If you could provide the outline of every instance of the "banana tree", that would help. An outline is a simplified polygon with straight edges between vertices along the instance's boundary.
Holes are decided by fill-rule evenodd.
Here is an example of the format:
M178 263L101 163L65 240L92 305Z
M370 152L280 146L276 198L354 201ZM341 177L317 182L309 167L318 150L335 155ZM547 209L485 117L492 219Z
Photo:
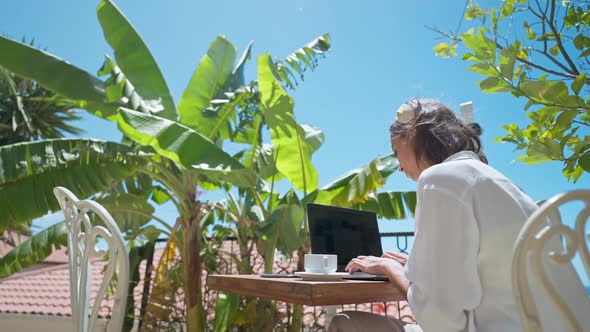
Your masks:
M322 131L309 125L298 124L294 116L294 102L284 89L288 84L280 73L280 66L267 55L258 57L258 89L250 89L251 99L257 100L261 106L253 112L249 122L239 128L250 136L234 136L232 140L250 144L247 148L237 154L238 158L269 184L263 188L240 190L237 195L226 187L228 198L214 204L213 208L217 210L215 232L220 242L231 235L236 236L240 251L240 256L229 253L224 253L234 261L240 273L250 273L254 271L250 258L254 248L252 238L256 239L256 249L264 259L264 272L272 272L276 249L288 255L299 249L299 257L306 251L308 234L304 216L304 203L311 202L369 209L378 212L380 216L393 219L405 218L405 210L413 211L415 200L413 193L375 193L385 182L386 178L398 168L397 160L392 156L377 158L366 165L351 171L318 189L316 172L310 157L321 145L324 139ZM241 325L248 324L258 330L270 330L274 319L274 304L269 301L259 301L255 303L248 299L241 307L239 297L232 295L220 296L215 307L217 328L222 330L232 323L232 318ZM275 183L283 179L289 181L292 187L284 195L274 191ZM291 330L296 331L300 330L301 307L296 305ZM263 142L261 128L269 127L271 142ZM296 192L303 192L304 198L300 200ZM253 310L253 303L257 309Z
M166 84L151 54L137 33L113 3L105 0L100 3L97 11L106 39L113 48L115 61L107 60L100 74L110 74L110 79L104 81L52 55L29 46L4 38L0 38L0 64L24 77L34 79L50 89L75 101L94 114L116 122L124 134L144 151L142 167L132 170L130 174L146 174L161 185L150 194L156 201L169 200L174 203L180 214L176 224L168 230L169 238L168 248L179 248L182 263L187 325L190 331L204 329L204 319L201 301L201 279L200 248L201 240L200 217L202 204L197 199L197 185L210 188L218 187L220 183L232 183L237 186L253 188L260 183L250 171L228 155L199 131L220 133L218 142L228 135L247 135L240 128L239 123L249 120L236 114L247 114L247 110L235 110L242 100L247 100L248 87L243 85L243 63L250 55L249 47L235 67L235 47L221 36L216 40L201 63L176 108ZM278 72L290 82L289 75L300 72L304 61L313 60L314 49L308 48L288 59ZM225 119L221 127L209 126L207 120L212 114L221 115ZM45 203L52 200L46 195L37 198ZM87 196L90 192L76 192L81 196ZM97 190L106 190L106 184ZM164 273L167 269L158 269Z

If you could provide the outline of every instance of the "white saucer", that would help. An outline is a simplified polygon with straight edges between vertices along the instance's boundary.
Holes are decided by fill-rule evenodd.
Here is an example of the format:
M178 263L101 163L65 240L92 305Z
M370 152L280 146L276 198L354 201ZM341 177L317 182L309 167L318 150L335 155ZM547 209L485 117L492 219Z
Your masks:
M301 271L302 272L294 272L294 274L304 279L305 280L317 280L315 281L324 280L338 280L343 279L341 278L351 275L347 272L343 272L323 273L313 273Z

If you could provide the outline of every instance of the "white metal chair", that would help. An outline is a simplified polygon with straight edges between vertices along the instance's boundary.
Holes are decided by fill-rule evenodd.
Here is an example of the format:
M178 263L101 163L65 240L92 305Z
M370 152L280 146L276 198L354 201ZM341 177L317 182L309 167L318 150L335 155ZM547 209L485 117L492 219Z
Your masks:
M121 332L124 319L129 279L129 259L124 240L117 225L107 210L96 202L89 200L80 200L66 188L60 187L54 187L54 193L64 213L68 232L68 247L70 278L71 304L73 325L76 332L93 332L96 328L99 310L107 289L114 276L115 270L118 272L114 297L114 303L107 327L107 331ZM92 276L90 262L91 256L95 256L99 253L94 249L98 239L104 240L109 248L104 251L109 253L107 267L92 307L90 307L90 290ZM87 212L93 212L105 225L92 225Z
M512 281L514 293L520 312L524 330L528 332L551 331L590 331L590 301L578 274L571 263L576 253L580 255L586 274L590 274L590 257L588 246L590 235L586 231L586 225L590 215L590 190L576 190L554 196L543 202L538 210L531 215L519 233L514 249L512 265ZM577 214L572 228L563 223L560 209L564 204L577 201L583 203L583 208Z

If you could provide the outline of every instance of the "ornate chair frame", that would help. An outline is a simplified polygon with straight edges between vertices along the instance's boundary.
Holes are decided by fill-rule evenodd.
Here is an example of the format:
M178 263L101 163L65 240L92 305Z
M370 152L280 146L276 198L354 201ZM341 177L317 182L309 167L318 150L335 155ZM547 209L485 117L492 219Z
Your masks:
M118 271L114 301L110 319L107 326L107 331L121 332L124 319L129 279L129 258L123 237L117 225L107 210L96 202L89 200L80 200L70 191L63 187L54 187L54 193L65 215L65 220L68 232L67 236L69 263L72 318L74 331L91 332L95 331L100 306L105 297L107 288L113 279L115 270ZM105 272L96 297L91 308L90 303L91 280L92 280L90 261L91 257L107 253L109 254ZM108 250L99 252L94 248L98 239L103 239L107 244ZM104 225L92 225L88 214L89 210L101 219Z
M525 331L543 331L540 317L530 285L530 277L535 277L551 302L564 319L570 331L583 331L582 326L577 317L557 290L545 268L545 263L570 264L578 250L586 273L590 275L590 256L588 248L588 241L590 234L586 234L585 227L590 215L590 190L576 190L557 195L543 202L538 210L531 215L522 228L516 240L512 265L512 279L514 294L519 307L523 326ZM577 215L572 229L567 225L563 224L559 208L567 202L580 201L584 203L584 207ZM546 244L557 239L560 243L561 251L551 250L547 251ZM549 259L545 260L546 255Z

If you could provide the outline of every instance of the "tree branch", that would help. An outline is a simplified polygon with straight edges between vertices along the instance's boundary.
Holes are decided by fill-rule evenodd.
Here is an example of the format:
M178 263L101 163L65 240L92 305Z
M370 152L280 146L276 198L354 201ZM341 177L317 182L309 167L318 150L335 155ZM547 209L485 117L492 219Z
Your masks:
M564 73L553 70L540 65L534 63L522 58L518 57L515 59L522 63L526 64L532 67L540 70L545 72L553 74L557 76L564 77L570 79L575 79L577 76L568 73ZM496 43L496 47L500 50L503 50L504 47L498 43Z
M590 124L588 123L583 122L576 120L572 120L572 123L576 123L587 127L590 127Z
M560 68L562 69L569 74L573 75L575 74L571 72L569 68L560 62L554 57L550 54L548 53L546 49L542 51L538 50L534 48L530 48L534 51L543 55L552 62Z
M555 38L557 44L566 62L570 65L571 69L571 73L577 76L580 74L575 64L572 60L567 52L564 47L560 36L554 24L555 6L555 1L551 0L547 0L551 2L551 13L549 21L547 22Z

